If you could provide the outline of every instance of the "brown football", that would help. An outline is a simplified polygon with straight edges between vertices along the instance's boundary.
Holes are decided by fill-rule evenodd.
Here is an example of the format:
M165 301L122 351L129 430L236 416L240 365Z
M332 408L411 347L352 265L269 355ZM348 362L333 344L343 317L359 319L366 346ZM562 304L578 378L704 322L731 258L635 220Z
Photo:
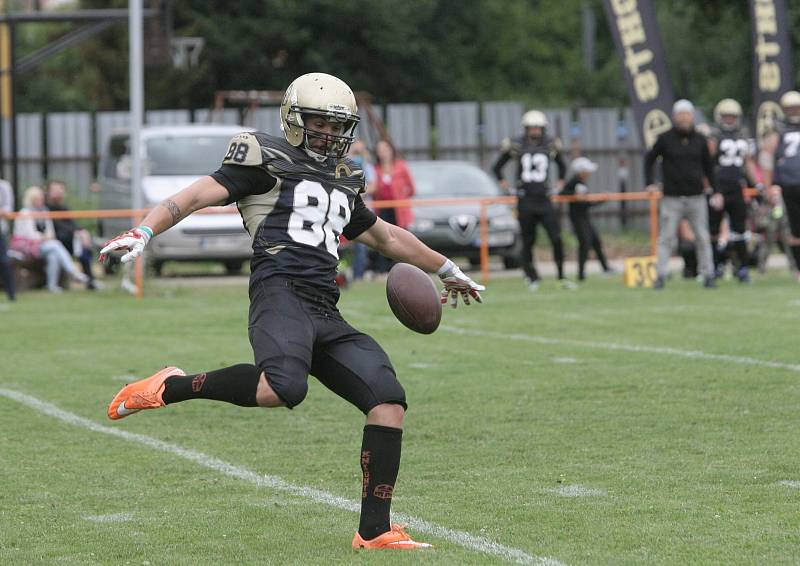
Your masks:
M437 329L440 323L442 314L442 307L438 290L430 277L422 270L409 264L399 263L393 266L388 275L386 290L388 302L394 315L403 325L416 332L424 334L431 334Z

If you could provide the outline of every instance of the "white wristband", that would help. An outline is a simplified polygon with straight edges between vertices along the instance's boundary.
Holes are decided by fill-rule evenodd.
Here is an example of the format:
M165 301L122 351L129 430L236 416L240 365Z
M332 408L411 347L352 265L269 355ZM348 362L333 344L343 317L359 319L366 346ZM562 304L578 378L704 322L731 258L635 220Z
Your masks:
M442 266L438 269L437 274L438 275L440 276L452 270L455 265L450 259L446 259L446 260Z

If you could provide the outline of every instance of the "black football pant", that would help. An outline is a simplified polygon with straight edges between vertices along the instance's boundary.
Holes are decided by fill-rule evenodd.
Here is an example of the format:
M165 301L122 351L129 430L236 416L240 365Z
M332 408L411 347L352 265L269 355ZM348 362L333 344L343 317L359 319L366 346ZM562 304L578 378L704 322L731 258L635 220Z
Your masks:
M722 193L724 200L724 207L720 211L709 206L709 225L714 257L715 269L722 261L722 255L717 244L720 233L720 229L723 218L727 214L730 228L729 249L733 251L734 262L737 269L748 264L748 256L746 243L744 237L746 231L747 209L741 187L737 182L728 188L721 184L721 188L726 189Z
M537 232L539 224L544 227L551 243L558 274L558 279L563 279L563 264L564 256L559 219L556 209L551 205L546 208L528 208L521 202L519 206L518 218L520 226L522 241L522 246L520 258L526 277L533 281L539 280L539 276L534 264L533 248L537 238Z
M9 258L7 254L7 247L4 234L0 231L0 279L2 283L9 300L15 300L15 283L11 267Z
M591 222L588 211L574 211L570 210L570 219L579 244L578 257L578 277L581 281L585 279L585 265L588 260L590 250L594 250L596 256L604 271L608 271L608 265L602 248L602 244L598 232Z

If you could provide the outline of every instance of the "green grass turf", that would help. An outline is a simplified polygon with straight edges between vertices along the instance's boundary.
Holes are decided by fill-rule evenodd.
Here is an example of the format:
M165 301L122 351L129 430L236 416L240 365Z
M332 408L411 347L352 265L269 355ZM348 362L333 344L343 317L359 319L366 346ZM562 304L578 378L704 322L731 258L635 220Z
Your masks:
M667 347L798 364L797 333L800 293L786 274L773 274L746 288L726 281L717 291L705 291L693 282L674 282L663 292L624 289L618 279L592 279L576 292L561 291L551 280L533 295L517 279L492 282L483 305L444 312L443 328L430 337L412 334L391 317L381 283L362 284L344 293L340 307L351 323L376 337L388 351L407 390L410 405L395 510L570 564L790 564L800 557L800 491L778 482L800 479L800 437L797 433L800 371L578 345L534 343L521 335ZM357 523L357 515L233 479L151 448L67 424L0 396L0 564L501 564L502 560L423 535L437 547L425 553L355 553L348 547ZM104 409L127 375L149 375L167 363L194 372L252 360L247 338L247 289L237 286L178 288L151 283L142 302L115 292L22 295L17 304L0 303L0 386L29 394L96 422L192 448L239 466L356 500L360 492L359 449L363 416L312 380L308 399L294 411L246 409L205 401L185 403L110 423ZM599 491L601 495L565 498L552 490L575 485ZM125 521L97 522L87 517L121 513Z

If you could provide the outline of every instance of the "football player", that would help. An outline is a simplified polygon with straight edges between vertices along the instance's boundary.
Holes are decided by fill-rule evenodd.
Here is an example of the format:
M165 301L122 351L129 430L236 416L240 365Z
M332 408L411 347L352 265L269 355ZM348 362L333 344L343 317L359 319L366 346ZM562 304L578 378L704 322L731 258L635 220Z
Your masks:
M529 289L535 291L539 286L539 276L534 264L533 247L536 241L538 225L543 224L550 240L557 269L558 278L565 289L574 289L577 285L564 278L563 267L564 255L558 214L551 201L549 179L551 162L555 162L558 169L557 190L563 188L566 169L559 141L547 135L548 119L542 111L530 110L523 115L521 124L524 129L524 135L511 139L506 139L502 142L500 154L493 167L493 171L501 187L508 191L508 184L503 175L503 167L513 158L516 162L516 194L518 198L518 218L522 237L521 262Z
M400 461L403 418L407 407L405 393L385 352L373 339L350 326L337 309L339 294L335 281L340 236L361 242L394 259L438 274L444 285L442 300L456 306L459 295L467 305L471 298L480 303L482 286L470 280L453 262L419 242L411 233L382 221L364 205L361 194L365 190L364 172L346 157L359 121L354 93L342 80L327 74L313 73L298 77L286 90L280 111L283 139L259 133L243 133L234 137L219 169L158 204L145 218L142 224L110 240L101 252L101 260L111 252L125 251L121 261L130 262L142 253L149 240L197 210L210 206L237 203L253 247L250 283L249 336L256 364L243 363L228 368L189 375L177 367L167 367L150 377L124 387L109 404L108 417L116 420L141 411L201 397L248 407L295 407L305 399L309 374L367 415L359 460L363 475L360 523L351 545L355 548L422 548L430 545L413 541L401 526L390 524L390 506Z
M764 185L767 189L771 202L778 203L779 196L782 196L790 228L788 243L796 266L800 266L800 91L788 91L780 98L780 104L784 113L784 122L778 124L775 130L764 138L759 159L763 173ZM795 275L800 283L800 270Z
M719 250L720 229L723 218L727 212L729 220L730 235L728 241L733 252L736 276L741 283L749 283L746 235L747 206L744 199L743 190L755 176L753 155L755 142L751 138L746 128L741 125L742 108L735 99L723 99L716 106L714 112L715 125L708 138L709 150L716 162L717 192L710 198L709 221L712 246L715 257L715 266L719 269L722 263Z

